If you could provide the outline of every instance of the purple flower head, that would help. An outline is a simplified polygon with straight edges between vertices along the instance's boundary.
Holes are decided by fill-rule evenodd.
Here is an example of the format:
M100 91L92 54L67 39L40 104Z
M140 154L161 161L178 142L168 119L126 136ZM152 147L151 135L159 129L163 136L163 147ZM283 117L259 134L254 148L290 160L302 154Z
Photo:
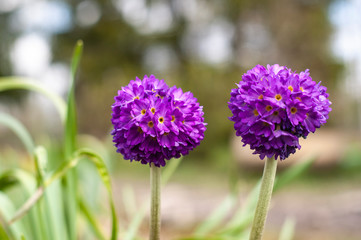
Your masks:
M112 106L112 117L111 121L114 127L111 133L118 152L122 154L126 160L134 161L139 161L144 164L149 164L154 163L157 167L165 166L167 160L185 155L191 150L200 144L204 137L204 133L206 129L203 116L203 107L199 105L196 98L189 92L183 93L182 89L175 87L169 88L165 82L157 79L153 75L149 76L144 76L143 80L137 78L121 89L115 97L115 102Z
M327 121L328 115L331 110L326 87L320 85L315 83L310 76L308 70L300 73L293 72L285 66L276 65L266 67L258 65L245 73L236 88L231 90L231 97L228 105L233 115L229 119L234 122L234 126L237 136L241 136L244 146L248 144L255 154L259 154L260 158L271 157L279 158L283 160L300 149L299 140L300 137L306 138L309 133L313 132Z

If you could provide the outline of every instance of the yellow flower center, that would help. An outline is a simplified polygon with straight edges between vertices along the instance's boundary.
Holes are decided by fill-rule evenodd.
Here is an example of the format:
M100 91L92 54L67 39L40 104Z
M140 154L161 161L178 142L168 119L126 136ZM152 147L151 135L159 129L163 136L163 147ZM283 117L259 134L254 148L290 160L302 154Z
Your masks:
M297 112L297 108L293 107L290 109L290 110L292 114L295 114Z
M138 127L137 130L139 133L143 133L142 129L140 128L142 127Z
M150 122L149 120L148 125L151 129L154 125L155 124L151 121Z
M300 102L301 100L301 98L300 97L296 97L296 100L297 98Z
M255 116L258 116L259 114L257 110L255 108L253 112Z
M133 100L138 99L139 100L140 99L139 96L137 96L133 98Z
M258 99L262 100L263 99L263 95L261 95L263 94L259 95Z
M170 134L169 133L166 132L162 135L166 136Z
M288 86L288 89L292 92L293 91L293 87L292 86Z
M266 111L268 111L268 112L272 110L274 108L272 106L268 105L266 107Z
M153 113L154 114L156 110L153 106L151 109L152 114Z
M275 99L278 101L279 101L283 98L282 97L280 94L276 94L278 95L275 95Z
M164 122L164 118L163 117L159 117L158 121L160 122L158 123L163 123Z
M300 87L300 89L303 93L304 90L303 87Z
M172 117L171 122L174 122L175 120L175 116L173 114Z
M280 115L279 114L279 111L274 111L273 115L276 116Z
M146 111L145 109L142 109L141 112L142 115L145 115Z

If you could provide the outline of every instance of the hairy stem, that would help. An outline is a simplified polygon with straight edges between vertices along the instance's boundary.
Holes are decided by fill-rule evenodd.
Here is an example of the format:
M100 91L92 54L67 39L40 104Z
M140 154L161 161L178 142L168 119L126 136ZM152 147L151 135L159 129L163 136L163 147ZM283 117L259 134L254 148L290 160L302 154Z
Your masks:
M251 231L250 240L258 240L262 239L262 236L267 215L270 203L276 173L277 165L277 159L276 161L273 156L272 158L267 158L265 164L263 174L261 185L260 193L253 222Z
M160 213L160 201L161 175L161 171L160 167L156 167L152 162L151 167L150 179L151 183L151 202L150 223L150 232L149 239L152 240L159 240L160 238L160 228L161 224Z

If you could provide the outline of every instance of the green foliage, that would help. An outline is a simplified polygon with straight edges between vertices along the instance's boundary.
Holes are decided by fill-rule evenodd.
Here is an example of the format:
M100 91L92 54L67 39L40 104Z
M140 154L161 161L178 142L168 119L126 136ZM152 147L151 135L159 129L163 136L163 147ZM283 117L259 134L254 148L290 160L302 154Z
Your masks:
M68 94L67 105L67 111L65 123L64 151L65 161L68 161L72 154L76 149L77 125L77 120L74 88L75 90L75 80L77 69L82 54L83 46L83 41L78 41L74 50L71 65L71 76L70 89ZM65 204L64 208L66 212L66 219L69 237L70 240L76 240L77 233L76 228L77 205L77 201L75 196L77 195L77 174L75 170L71 169L66 175L63 182L65 190L64 202Z
M110 181L110 177L103 159L99 154L87 149L77 149L76 144L77 129L74 91L76 71L81 57L83 43L79 40L74 51L71 67L72 71L70 89L67 104L60 98L34 82L14 77L2 78L0 84L0 91L19 89L36 91L45 95L53 102L65 124L64 147L64 162L53 172L48 170L49 161L55 161L48 158L47 149L42 146L36 146L27 130L19 121L4 113L0 113L0 123L13 130L23 143L35 164L35 175L23 170L16 169L3 172L0 176L0 210L1 222L0 233L1 239L30 239L43 240L52 239L56 240L77 239L78 234L76 228L78 215L76 211L78 207L98 239L107 239L84 199L78 196L77 189L78 180L75 169L81 159L88 159L94 164L107 191L112 221L111 235L109 239L116 240L118 231L118 223L115 209ZM14 199L10 191L18 191L24 195L22 198L17 195Z
M292 240L294 235L295 223L295 221L293 219L287 218L285 222L282 227L280 234L279 240Z
M16 119L9 115L5 113L0 113L0 124L7 126L10 129L19 137L30 155L33 153L35 146L32 139L30 135L23 125Z
M74 51L71 67L71 83L67 103L57 96L34 82L15 77L2 78L0 82L0 91L20 89L39 92L53 102L63 120L65 132L63 146L64 157L62 164L53 164L57 159L49 158L47 149L43 146L36 146L31 136L21 122L6 113L0 113L0 124L5 125L17 135L24 145L34 162L35 174L19 169L10 170L0 173L0 215L1 219L0 232L0 239L30 239L43 240L52 239L56 240L77 239L78 233L76 226L78 222L78 211L83 216L96 239L104 239L116 240L118 233L118 223L109 174L103 158L100 154L90 149L77 147L77 115L74 92L76 71L81 57L83 44L79 40ZM92 210L84 197L78 194L77 187L79 179L76 169L81 159L86 159L95 165L101 180L107 191L112 222L111 229L111 237L107 237ZM128 230L122 234L127 239L135 239L146 212L146 204L138 210L130 224ZM162 181L164 186L182 161L178 159L170 162L165 169ZM91 142L101 148L101 142L88 136L83 136L83 142ZM11 191L17 191L23 194L22 198L12 196ZM49 165L58 166L55 170L50 170ZM82 168L77 170L81 172Z
M230 194L230 195L226 197L219 207L214 210L213 212L206 220L202 222L200 226L196 229L194 234L197 236L205 236L213 229L221 224L222 222L232 209L236 203L237 197L235 194Z
M33 80L20 77L0 77L0 92L4 91L20 89L24 90L33 91L40 93L47 97L50 101L52 101L59 114L62 121L66 120L65 119L66 109L66 105L62 98L48 90L39 84L34 81Z

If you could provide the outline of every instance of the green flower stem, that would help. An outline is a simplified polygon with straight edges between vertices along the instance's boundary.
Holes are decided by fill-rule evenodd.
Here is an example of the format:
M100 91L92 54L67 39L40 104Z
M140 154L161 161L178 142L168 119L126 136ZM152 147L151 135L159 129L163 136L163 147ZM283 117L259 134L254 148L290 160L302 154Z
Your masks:
M149 239L152 240L159 240L160 238L160 228L161 224L160 209L160 205L161 177L161 171L160 167L156 167L152 162L151 167L150 179L151 183L151 202L150 223L150 232Z
M261 185L260 193L257 205L253 222L250 236L250 240L258 240L262 239L262 236L267 215L272 194L278 161L273 158L267 158L265 163L263 175Z

